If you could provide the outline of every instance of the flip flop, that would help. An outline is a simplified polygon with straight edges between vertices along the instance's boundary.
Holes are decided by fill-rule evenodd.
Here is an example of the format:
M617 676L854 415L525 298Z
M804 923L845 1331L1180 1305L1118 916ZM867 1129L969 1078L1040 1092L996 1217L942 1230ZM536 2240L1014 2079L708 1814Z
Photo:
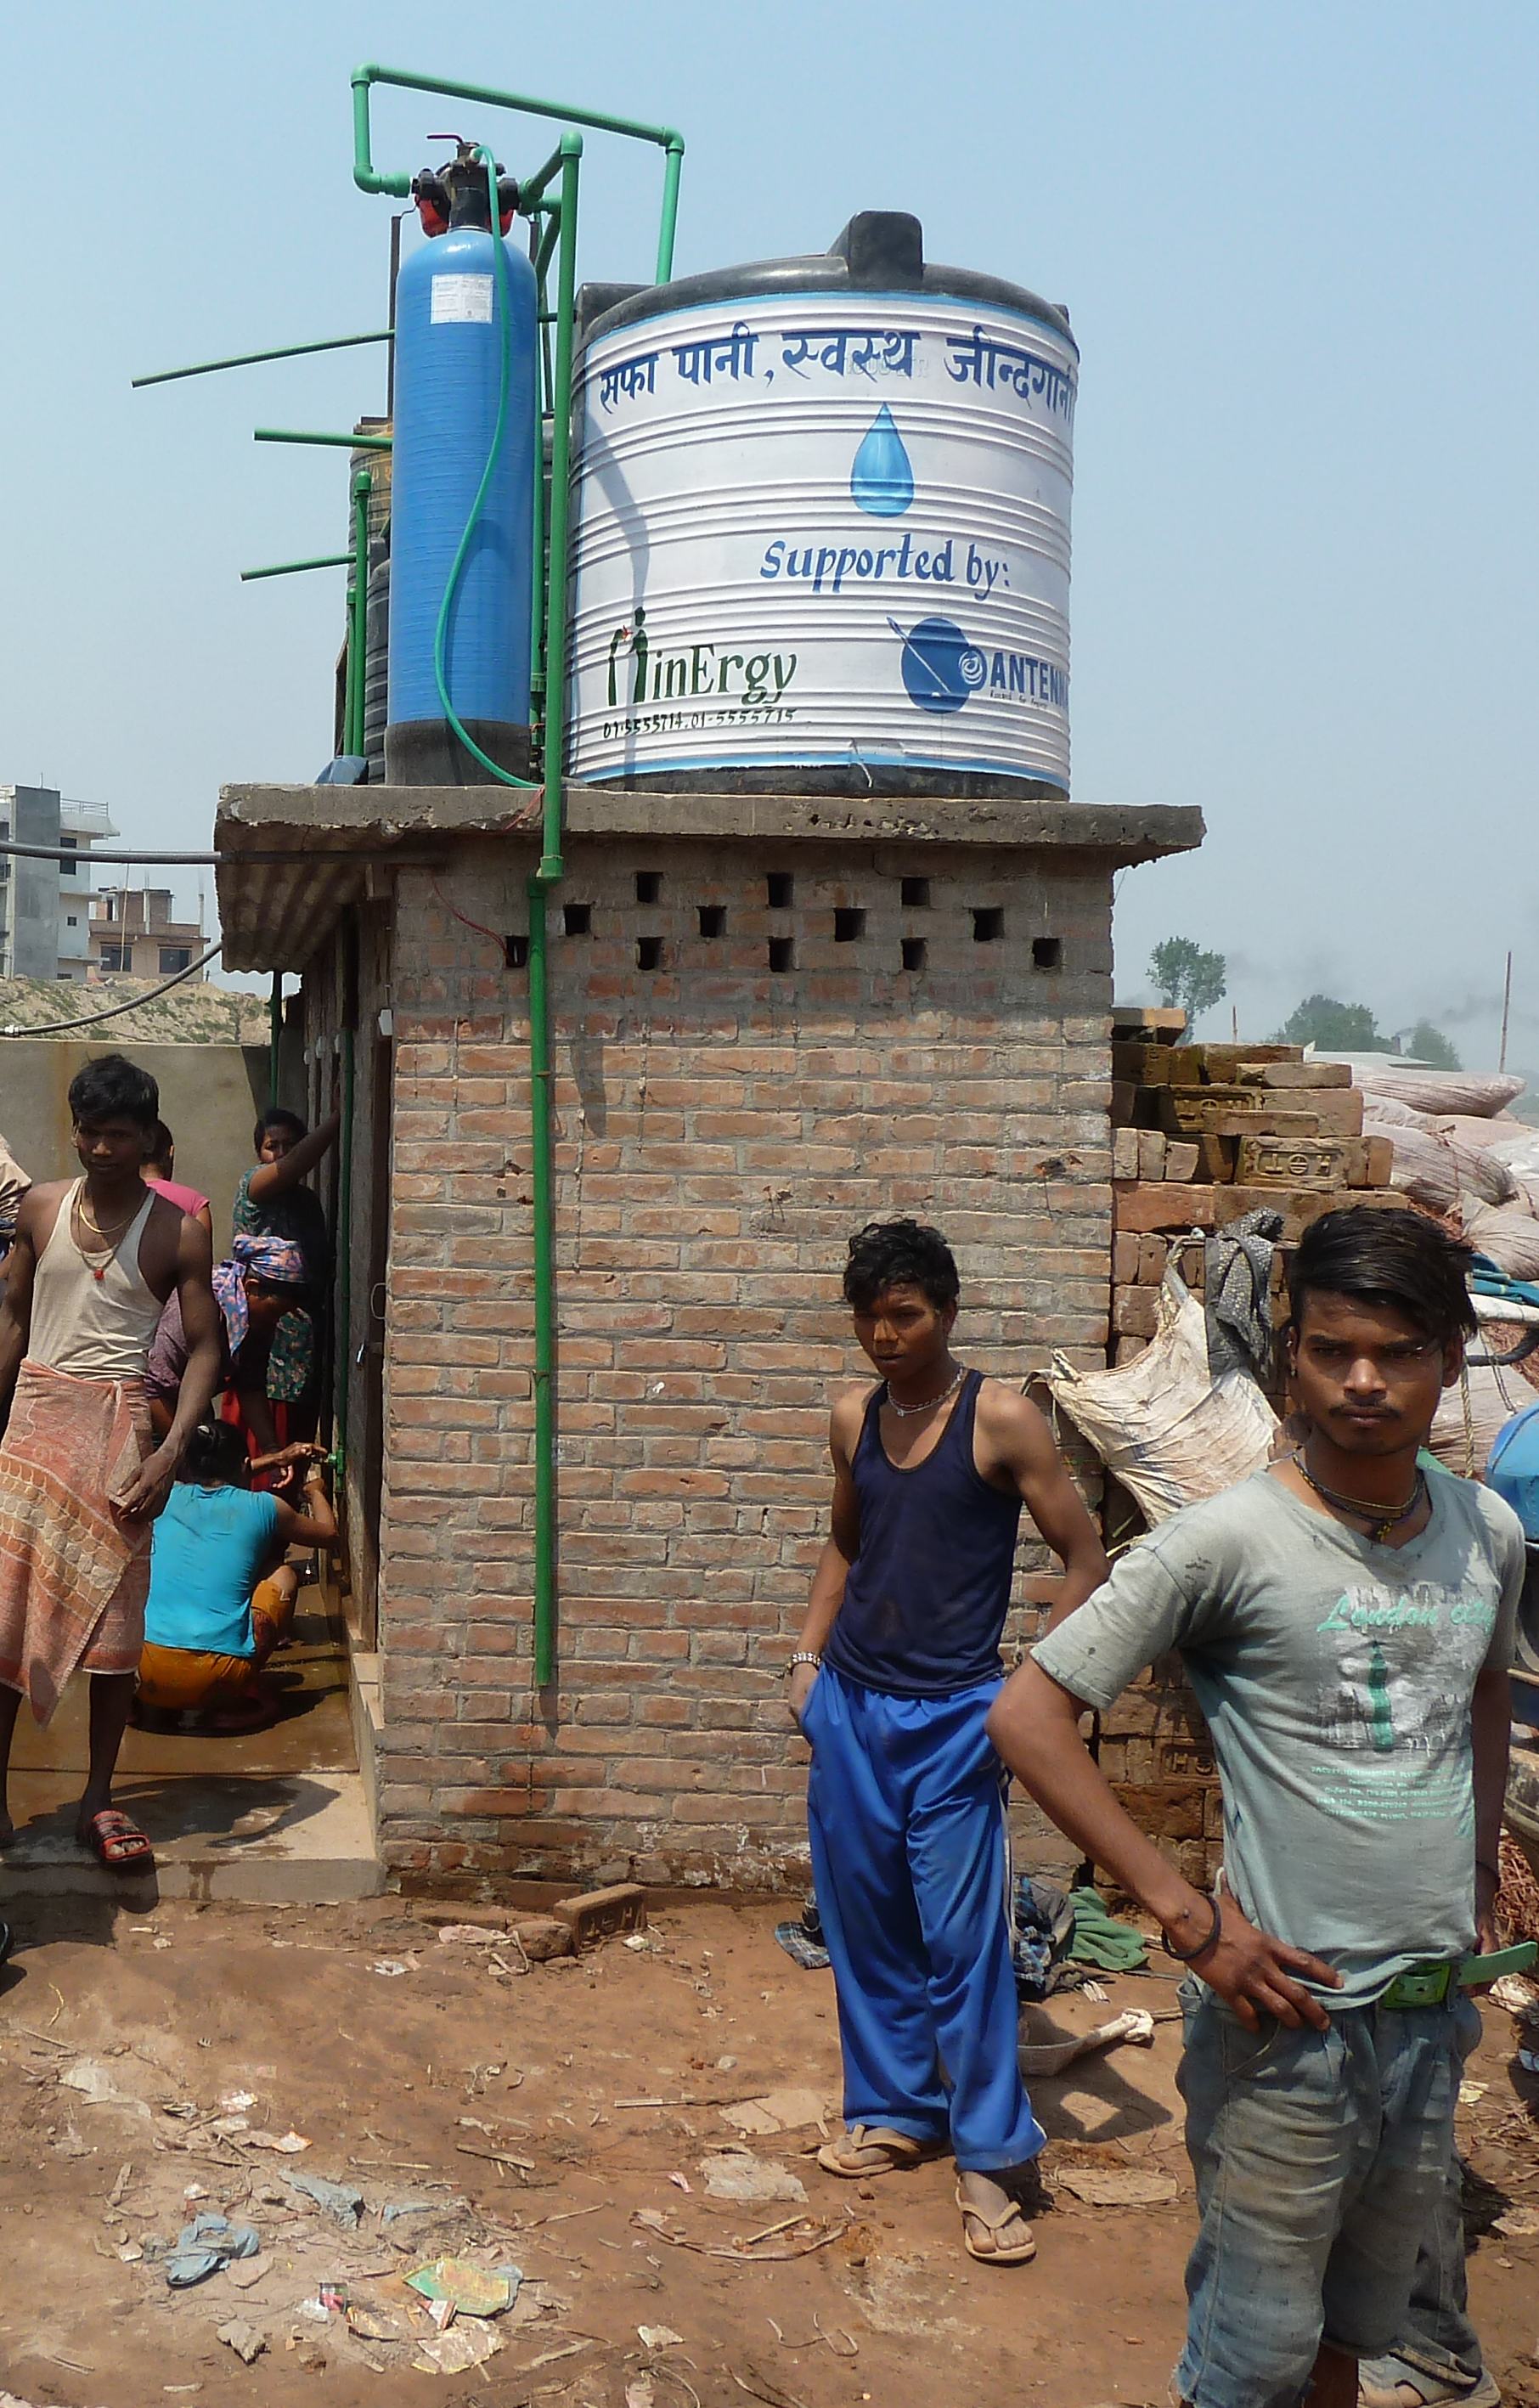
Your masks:
M928 2144L888 2128L856 2124L817 2150L817 2163L825 2170L845 2179L868 2178L919 2163L940 2153L940 2143Z
M104 1869L115 1872L134 1872L153 1867L153 1851L148 1839L126 1813L111 1809L100 1812L90 1819L84 1841Z
M971 2258L982 2264L1016 2265L1031 2261L1037 2254L1036 2240L1018 2205L1012 2200L998 2215L993 2215L977 2204L968 2200L958 2184L954 2198L962 2215L964 2245ZM1001 2245L1000 2236L1012 2223L1019 2224L1023 2237L1014 2243ZM976 2243L971 2227L975 2223L989 2236L992 2245L984 2248Z

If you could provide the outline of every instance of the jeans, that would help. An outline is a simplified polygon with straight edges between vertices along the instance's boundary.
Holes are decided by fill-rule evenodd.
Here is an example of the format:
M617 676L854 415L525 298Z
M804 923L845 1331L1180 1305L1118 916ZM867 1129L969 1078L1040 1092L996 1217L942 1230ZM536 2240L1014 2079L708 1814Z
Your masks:
M1187 2044L1180 2075L1201 2222L1187 2274L1189 2330L1174 2382L1192 2408L1300 2408L1321 2339L1361 2359L1384 2356L1403 2338L1419 2251L1447 2192L1459 2072L1474 2011L1461 1995L1446 2006L1426 2010L1347 2009L1332 2014L1328 2030L1290 2029L1268 2018L1255 2034L1204 1985L1189 1978L1182 1986Z
M1482 2377L1483 2358L1480 2342L1467 2313L1466 2255L1461 2209L1462 2178L1457 2157L1450 2156L1446 2178L1428 2222L1418 2254L1407 2318L1395 2346L1373 2364L1373 2380L1388 2389L1402 2369L1426 2373L1446 2383L1472 2388ZM1467 2055L1480 2038L1479 2012L1473 2009L1460 2018L1459 2037L1462 2055Z

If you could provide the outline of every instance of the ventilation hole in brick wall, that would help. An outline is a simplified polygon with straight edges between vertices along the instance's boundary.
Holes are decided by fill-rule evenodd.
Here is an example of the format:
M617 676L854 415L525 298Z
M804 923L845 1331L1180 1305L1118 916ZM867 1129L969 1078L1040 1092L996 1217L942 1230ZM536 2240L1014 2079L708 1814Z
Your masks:
M638 939L636 949L637 968L643 971L657 971L663 967L663 942L660 937L648 936Z
M783 937L770 939L768 946L769 966L771 972L780 973L792 971L795 967L795 953L793 939Z
M568 936L584 936L592 934L592 905L585 903L568 903L563 906L563 924L564 933Z
M975 941L985 942L997 940L1002 938L1004 933L1004 913L1001 907L985 907L972 909L973 937Z
M1031 950L1033 968L1043 970L1052 970L1060 967L1062 951L1061 940L1051 937L1042 937L1032 939Z
M526 968L528 959L528 939L525 934L510 934L503 939L505 965L510 970Z
M654 905L660 901L662 886L662 873L654 871L638 871L635 877L636 901L640 904Z
M784 872L767 873L767 907L771 910L784 910L792 908L794 901L794 875Z
M725 907L717 905L702 905L698 907L698 929L701 939L713 939L725 936L726 929L726 912Z
M900 902L905 908L917 909L929 907L931 899L929 880L925 877L905 877L900 880Z
M901 956L903 970L911 972L920 972L925 969L927 959L927 940L921 938L906 938L901 940Z
M834 912L834 939L837 943L857 942L865 933L867 914L862 908L837 908Z

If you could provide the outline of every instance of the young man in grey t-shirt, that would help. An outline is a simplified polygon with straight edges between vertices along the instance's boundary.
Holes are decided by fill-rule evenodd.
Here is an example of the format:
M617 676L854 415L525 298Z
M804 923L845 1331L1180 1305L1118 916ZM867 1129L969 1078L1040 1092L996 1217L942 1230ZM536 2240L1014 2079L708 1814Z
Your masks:
M1458 1970L1474 1942L1489 1947L1508 1747L1507 1669L1525 1556L1520 1524L1502 1500L1472 1483L1425 1476L1417 1465L1442 1388L1457 1379L1472 1321L1463 1248L1412 1212L1362 1207L1326 1215L1304 1234L1292 1272L1288 1368L1307 1433L1295 1455L1161 1525L1120 1561L1107 1583L1042 1643L998 1699L988 1728L1000 1756L1061 1828L1158 1919L1170 1952L1190 1966L1182 2085L1201 2226L1187 2271L1188 2334L1175 2386L1189 2408L1355 2407L1358 2362L1390 2350L1402 2332L1420 2239L1448 2172L1460 2057L1474 2013ZM1211 1730L1224 1797L1225 1864L1219 1890L1207 1899L1179 1876L1115 1800L1078 1735L1084 1707L1108 1708L1137 1671L1178 1647Z

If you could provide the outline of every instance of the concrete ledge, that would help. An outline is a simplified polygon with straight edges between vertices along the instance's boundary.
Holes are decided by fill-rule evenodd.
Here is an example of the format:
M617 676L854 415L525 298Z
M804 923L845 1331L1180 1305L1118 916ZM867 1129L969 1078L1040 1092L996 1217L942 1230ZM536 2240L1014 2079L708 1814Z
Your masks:
M160 1898L275 1903L329 1904L378 1895L384 1885L362 1779L357 1773L314 1772L296 1775L119 1781L116 1801L140 1823L155 1850L155 1870L145 1875L114 1874L100 1867L73 1838L75 1783L56 1773L12 1772L10 1791L18 1835L0 1859L0 1901L33 1896L85 1895L141 1909Z
M444 862L467 842L495 838L528 847L531 867L538 845L538 796L488 787L335 787L233 784L222 788L214 841L222 859L215 876L228 968L300 968L370 882L370 863ZM861 804L820 796L626 791L573 785L566 793L566 838L575 846L584 839L764 844L889 844L1089 856L1109 869L1196 849L1205 833L1201 810L1189 807L1099 805L1040 798L871 797ZM294 848L298 858L263 858Z

